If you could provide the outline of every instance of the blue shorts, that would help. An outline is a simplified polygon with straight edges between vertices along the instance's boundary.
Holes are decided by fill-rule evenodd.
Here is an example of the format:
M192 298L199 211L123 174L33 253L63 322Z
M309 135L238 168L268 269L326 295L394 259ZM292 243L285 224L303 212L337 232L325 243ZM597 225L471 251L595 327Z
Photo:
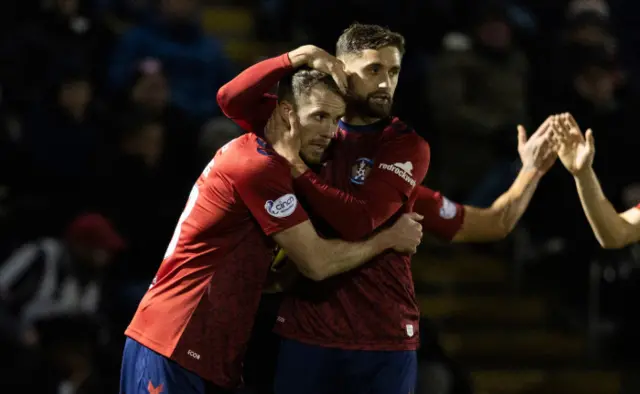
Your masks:
M275 394L412 394L415 390L417 375L417 356L415 351L378 351L346 350L309 345L284 338L281 343L275 380Z
M131 338L127 338L125 344L122 363L120 382L120 394L171 394L175 393L186 394L220 394L229 392L214 387L210 382L206 381L194 373L185 369L173 361L144 346Z

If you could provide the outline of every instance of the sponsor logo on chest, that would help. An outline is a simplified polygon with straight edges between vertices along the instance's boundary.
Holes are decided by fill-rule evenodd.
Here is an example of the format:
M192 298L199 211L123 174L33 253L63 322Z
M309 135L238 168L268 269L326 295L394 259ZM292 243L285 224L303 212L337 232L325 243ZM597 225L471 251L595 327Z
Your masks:
M413 166L411 162L409 161L403 163L385 164L383 163L379 164L379 168L384 170L389 171L401 177L401 178L412 186L416 186L416 181L412 177Z

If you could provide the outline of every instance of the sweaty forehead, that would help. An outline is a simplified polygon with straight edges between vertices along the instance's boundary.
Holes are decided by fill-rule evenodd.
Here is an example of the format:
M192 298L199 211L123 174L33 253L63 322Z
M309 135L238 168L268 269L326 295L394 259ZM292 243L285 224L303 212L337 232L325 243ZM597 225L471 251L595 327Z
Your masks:
M361 67L365 67L371 64L380 64L389 68L400 66L402 57L399 50L395 47L391 46L387 46L376 50L372 49L367 49L360 52L356 55L348 56L345 60L350 63L356 64Z
M317 85L312 88L309 94L302 97L298 100L298 107L304 112L309 112L324 111L331 114L335 114L339 115L343 113L345 108L345 100L338 94L321 85Z

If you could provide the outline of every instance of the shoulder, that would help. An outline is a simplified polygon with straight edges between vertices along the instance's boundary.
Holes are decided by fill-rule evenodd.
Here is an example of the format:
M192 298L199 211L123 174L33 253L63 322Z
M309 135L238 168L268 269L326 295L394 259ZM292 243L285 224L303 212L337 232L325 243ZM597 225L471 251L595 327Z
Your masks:
M269 147L267 143L261 138L252 133L247 133L233 140L223 147L214 159L221 167L234 181L244 183L258 181L267 181L275 177L290 176L289 168L287 163Z
M384 131L382 137L384 142L389 143L396 143L404 146L408 149L418 149L422 150L429 147L429 145L425 139L417 133L413 127L398 118L394 117Z

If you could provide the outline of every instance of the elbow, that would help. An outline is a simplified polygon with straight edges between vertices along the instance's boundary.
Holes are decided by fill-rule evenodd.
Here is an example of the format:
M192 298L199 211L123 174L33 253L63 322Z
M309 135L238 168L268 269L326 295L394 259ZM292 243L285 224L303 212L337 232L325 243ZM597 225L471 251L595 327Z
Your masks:
M302 274L309 279L315 282L319 282L324 280L328 278L329 276L328 272L319 267L309 266L305 268L307 269L301 270Z
M228 90L226 85L223 85L218 91L216 97L217 102L220 108L223 112L226 112L226 109L229 105L230 98L227 90Z
M611 250L616 249L620 249L627 245L626 244L626 243L621 240L615 239L608 239L600 238L599 236L598 241L599 243L603 249Z
M304 275L308 278L315 282L319 282L324 280L328 278L329 277L327 273L317 270L310 272L309 275Z
M328 268L326 262L318 258L309 256L299 260L296 264L300 273L307 278L318 282L324 280L330 276Z
M309 259L307 267L308 267L308 273L306 276L310 279L317 282L327 279L330 275L329 264L325 259L314 257Z

